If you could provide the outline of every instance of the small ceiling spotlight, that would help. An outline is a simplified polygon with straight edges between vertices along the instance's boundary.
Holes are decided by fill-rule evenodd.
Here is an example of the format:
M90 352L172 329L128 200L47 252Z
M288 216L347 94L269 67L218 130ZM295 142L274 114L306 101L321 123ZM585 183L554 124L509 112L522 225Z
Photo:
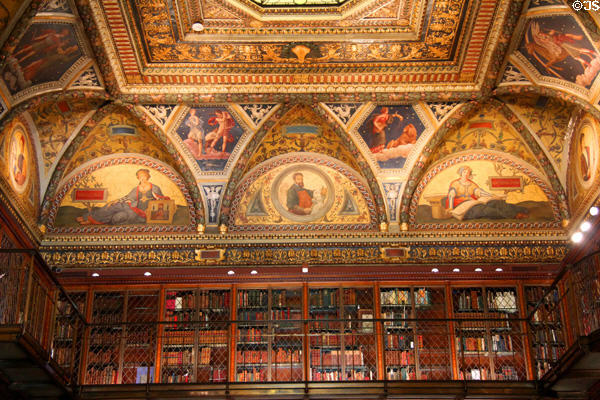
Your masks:
M101 275L99 273L95 272L90 275L93 277L98 277Z
M232 270L230 270L226 273L229 275L233 275L236 273Z
M475 267L475 272L482 272L483 271L482 268L478 267L476 269Z
M575 243L579 243L583 240L584 236L582 232L578 231L579 232L575 232L571 237L571 240Z
M437 268L432 268L431 272L436 273L440 272L439 271L439 269Z
M598 215L600 211L598 207L594 206L590 208L589 213L593 216L594 216Z
M592 224L588 221L583 221L580 226L580 230L583 232L586 232L590 230L592 226Z
M192 24L192 30L195 32L200 32L204 30L204 26L202 22L198 21Z
M460 272L460 269L459 268L455 268L454 267L453 272Z
M251 273L251 275L255 275L259 273L257 272L259 271L253 270L249 273Z
M494 270L497 272L502 272L503 270L503 268L499 267L498 267Z
M144 276L148 277L152 275L152 273L147 271L145 273L144 271Z
M308 267L302 267L302 273L308 273Z

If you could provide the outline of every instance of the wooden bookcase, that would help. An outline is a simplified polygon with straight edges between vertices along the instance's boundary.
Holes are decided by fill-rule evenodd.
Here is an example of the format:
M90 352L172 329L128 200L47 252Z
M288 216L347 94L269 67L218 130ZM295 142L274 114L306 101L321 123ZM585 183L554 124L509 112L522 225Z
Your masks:
M61 292L57 292L56 297L56 314L54 319L53 336L51 351L51 356L61 368L68 372L79 361L77 353L81 347L81 337L83 325L79 323L76 313L78 311L81 316L85 316L86 292L77 292L69 293L69 296L75 305L77 309L76 311L71 304Z
M225 382L227 377L229 351L228 344L228 322L230 318L231 296L231 291L227 289L182 289L180 290L165 290L163 325L160 337L160 383Z
M559 358L566 351L566 344L563 320L560 304L560 296L558 290L554 289L548 292L548 287L540 286L525 286L525 295L527 303L527 313L531 313L541 300L540 307L533 313L530 325L531 345L534 373L538 379L540 378L555 365Z
M452 292L454 316L458 319L455 323L455 337L459 378L469 380L526 380L524 341L524 333L518 320L519 316L518 310L517 291L514 287L469 287L467 288L454 288ZM476 321L461 321L470 318Z

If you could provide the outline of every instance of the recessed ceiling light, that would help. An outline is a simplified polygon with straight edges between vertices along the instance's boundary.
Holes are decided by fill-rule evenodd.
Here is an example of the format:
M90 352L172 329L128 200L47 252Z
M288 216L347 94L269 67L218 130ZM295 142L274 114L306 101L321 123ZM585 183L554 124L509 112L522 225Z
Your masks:
M589 213L593 216L594 216L598 215L600 210L599 209L598 207L594 206L590 208Z
M229 270L227 274L229 275L233 275L236 273L232 270Z
M147 277L152 275L151 272L146 271L145 273L144 271L144 276L148 276Z
M258 271L254 270L253 269L250 273L253 275L259 274L258 273Z
M579 232L575 232L571 237L571 240L575 243L579 243L583 240L584 236L582 232L578 231Z
M478 267L476 269L475 267L475 272L482 272L483 271L482 268Z
M90 275L93 277L98 277L101 275L99 273L95 272Z
M432 268L431 272L438 273L439 271L439 269L437 268Z
M460 272L460 269L459 268L455 268L454 267L453 272Z
M498 267L494 270L497 272L502 272L503 270L503 268L499 267Z
M588 221L583 221L581 225L580 224L580 229L582 232L586 232L590 230L592 226L592 224Z
M308 273L308 267L302 267L302 273Z
M200 32L204 30L204 25L200 22L198 21L194 23L193 22L192 27L193 31L198 32Z

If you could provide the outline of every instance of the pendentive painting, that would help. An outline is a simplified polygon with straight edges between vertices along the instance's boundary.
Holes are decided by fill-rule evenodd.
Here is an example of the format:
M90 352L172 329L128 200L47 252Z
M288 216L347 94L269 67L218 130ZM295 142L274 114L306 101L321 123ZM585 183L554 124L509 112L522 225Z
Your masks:
M31 26L21 39L12 54L7 57L5 67L2 73L2 77L11 93L14 94L33 85L59 80L62 76L82 55L75 33L74 26L70 24L46 23L36 23Z
M591 120L587 119L583 121L575 137L575 157L573 161L575 169L575 174L578 184L585 189L589 188L595 179L598 160L598 150L599 148L598 135Z
M181 191L169 177L155 169L144 166L128 164L108 166L97 170L85 176L69 190L59 206L54 226L61 227L105 225L111 226L128 225L154 225L158 224L181 225L188 225L190 218L187 203Z
M31 173L30 169L31 157L29 149L29 143L25 132L25 128L20 124L16 124L13 128L9 136L8 143L7 159L9 180L16 192L20 194L24 192L30 179Z
M543 190L531 178L515 167L499 162L479 160L473 160L452 165L438 172L423 189L418 202L416 221L420 223L492 222L532 222L545 221L550 222L554 220L553 208Z
M399 169L403 167L406 160L425 127L412 106L404 105L402 106L377 106L367 117L358 130L380 167L386 169Z
M184 145L203 171L223 171L231 154L244 131L226 107L207 107L205 108L194 108L190 110L176 131L182 140Z
M553 15L530 20L525 30L525 35L518 51L544 76L561 79L568 81L589 89L600 71L600 55L573 17L569 15Z
M246 178L236 192L232 210L234 225L229 227L233 230L278 229L300 229L292 226L304 226L308 229L348 229L355 228L368 229L375 228L371 195L361 181L351 179L343 173L327 166L307 163L293 163L281 165L261 174L262 169L256 171Z

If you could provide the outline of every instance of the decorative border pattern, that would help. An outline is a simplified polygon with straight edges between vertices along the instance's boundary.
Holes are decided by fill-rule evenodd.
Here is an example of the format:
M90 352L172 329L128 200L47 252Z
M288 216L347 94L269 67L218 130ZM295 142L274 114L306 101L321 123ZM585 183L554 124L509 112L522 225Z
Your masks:
M555 218L560 216L560 208L552 190L547 187L546 183L527 167L523 165L498 154L484 153L472 153L458 156L447 160L443 160L429 170L420 182L415 191L411 202L409 222L414 229L444 229L448 230L455 229L513 229L532 228L537 229L556 228L560 228L560 222L556 221L552 223L541 222L527 223L467 223L435 224L431 223L423 224L417 224L415 221L418 202L425 187L438 173L447 168L458 163L468 161L480 160L500 162L520 171L533 180L543 191L551 203Z
M100 161L95 160L86 166L73 173L54 195L54 199L50 204L48 216L48 233L67 233L71 234L88 233L118 233L141 232L183 232L195 230L196 224L196 211L193 201L182 179L169 167L155 160L139 157L129 154L127 155L111 156L111 158ZM105 167L125 164L130 164L144 166L157 170L165 175L175 183L182 192L188 204L190 219L190 226L169 226L165 225L155 226L93 226L60 228L54 227L54 222L60 205L63 199L69 191L79 180L95 171Z
M240 226L234 225L234 218L231 218L228 226L230 231L234 232L253 231L298 231L315 230L319 231L342 230L377 230L377 214L375 205L370 192L364 185L348 167L341 165L341 162L319 154L303 153L296 153L280 156L269 160L259 165L249 172L237 187L231 207L231 215L235 216L238 212L242 197L246 194L252 183L269 171L280 166L296 163L311 163L328 167L342 174L354 184L366 201L371 221L371 224L306 224L266 225L262 224L258 225Z

